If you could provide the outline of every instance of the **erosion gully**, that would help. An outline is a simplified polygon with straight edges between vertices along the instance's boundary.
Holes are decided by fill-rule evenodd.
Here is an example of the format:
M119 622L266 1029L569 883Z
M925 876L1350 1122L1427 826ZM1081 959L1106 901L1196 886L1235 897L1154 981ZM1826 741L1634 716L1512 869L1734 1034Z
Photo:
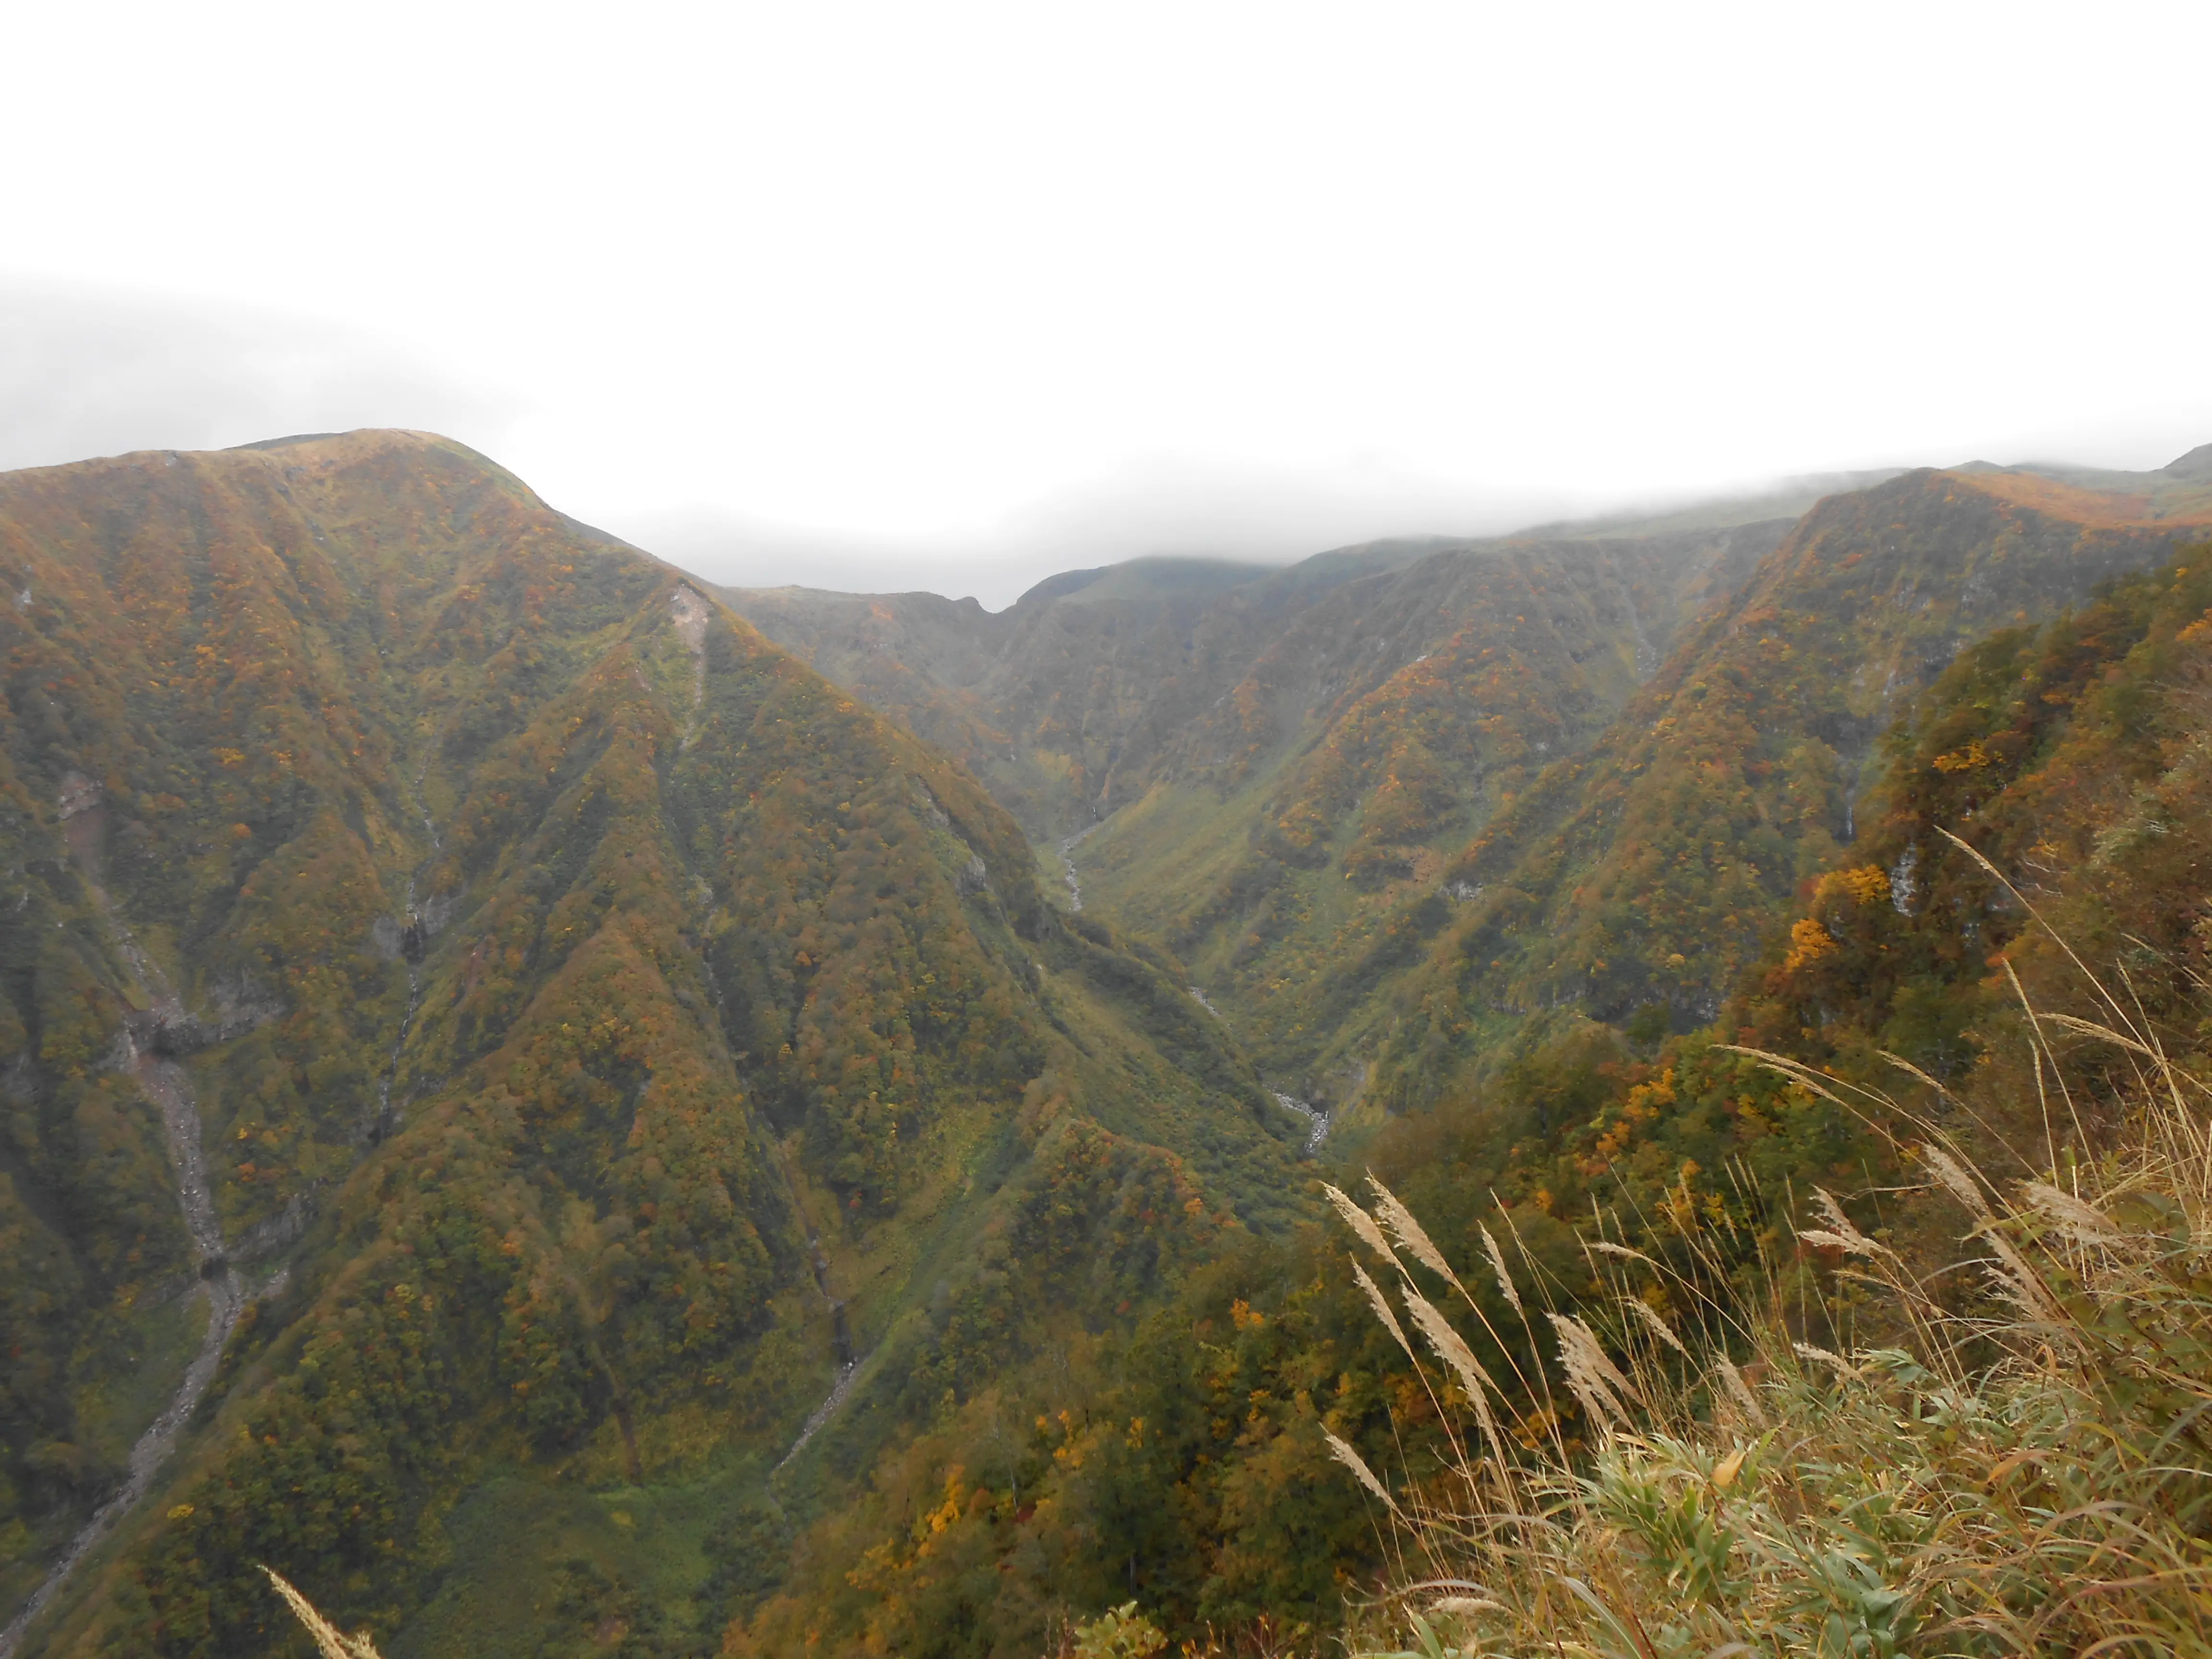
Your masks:
M237 1266L237 1251L227 1251L207 1179L199 1114L189 1073L170 1051L169 1036L197 1026L169 980L118 915L100 880L97 787L82 784L62 801L64 826L112 942L135 981L148 1012L127 1018L109 1064L131 1074L141 1093L160 1116L198 1279L195 1291L207 1297L209 1316L204 1336L172 1398L134 1443L127 1461L125 1480L71 1540L33 1593L0 1635L0 1659L13 1659L30 1626L65 1587L81 1565L149 1490L219 1368L224 1347L249 1303L283 1287L289 1273L282 1270L251 1294ZM416 963L433 929L417 912L415 885L419 871L409 879L403 955L410 984L410 1000L380 1086L380 1115L371 1135L379 1139L394 1125L391 1091L404 1045L419 1005L421 987ZM441 842L434 823L422 802L422 775L414 787L416 806L434 859ZM288 1235L280 1226L266 1242L282 1243Z
M778 1474L792 1463L843 1404L859 1376L863 1358L854 1352L847 1304L832 1289L830 1264L812 1218L808 1212L784 1147L770 1125L763 1121L757 1127L764 1145L772 1150L791 1206L804 1231L812 1279L829 1319L837 1367L831 1389L805 1420L793 1443L774 1468ZM705 639L713 610L703 598L688 586L679 586L670 593L670 613L676 632L693 659L694 673L691 700L678 752L679 757L691 748L702 728L706 684ZM722 989L702 939L700 958L718 1020L725 1015ZM711 911L713 884L706 881L687 854L685 863L695 890L708 894L707 907Z
M128 1457L126 1480L80 1529L22 1608L0 1635L0 1659L11 1659L28 1627L59 1593L87 1556L146 1494L216 1371L225 1345L249 1298L238 1267L227 1257L206 1176L199 1117L189 1074L176 1060L159 1052L162 1031L187 1024L185 1010L167 981L116 915L104 891L95 884L92 889L119 954L129 965L150 1009L151 1018L139 1017L126 1024L111 1062L132 1074L143 1096L157 1109L163 1126L173 1176L198 1278L198 1290L209 1300L206 1331L173 1396L134 1443Z

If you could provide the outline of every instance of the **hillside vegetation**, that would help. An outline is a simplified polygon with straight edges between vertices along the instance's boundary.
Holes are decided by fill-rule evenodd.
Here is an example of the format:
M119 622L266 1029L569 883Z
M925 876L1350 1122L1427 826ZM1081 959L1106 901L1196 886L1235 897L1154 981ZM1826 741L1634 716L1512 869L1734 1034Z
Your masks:
M2154 1504L2143 1536L2084 1516L2051 1560L2075 1584L2109 1583L2163 1630L2197 1591L2129 1583L2128 1561L2202 1563L2197 1489L2146 1487L2143 1459L2196 1408L2202 1306L2199 1178L2167 1155L2203 1157L2212 1060L2206 908L2212 549L2175 566L2121 579L2071 615L1986 639L1938 676L1884 746L1861 838L1798 893L1711 1024L1673 1036L1560 1020L1509 1052L1483 1085L1391 1119L1360 1150L1364 1164L1418 1220L1422 1247L1395 1246L1431 1313L1403 1300L1389 1256L1320 1224L1217 1249L1124 1351L1097 1351L940 1419L879 1477L871 1501L805 1535L790 1583L732 1638L732 1653L795 1651L811 1630L858 1650L947 1655L1034 1653L1037 1608L1123 1605L1173 1638L1288 1654L1326 1650L1346 1626L1432 1654L1404 1609L1468 1653L1517 1653L1547 1618L1598 1652L1641 1653L1630 1620L1651 1610L1709 1639L1723 1613L1780 1632L1830 1607L1890 1644L1832 1651L1958 1652L1946 1623L1988 1568L1986 1612L2035 1615L2034 1505L2071 1491ZM2066 1310L2021 1325L1954 1270L1964 1217L1921 1146L1984 1170L1967 1183L2018 1226L2020 1182L2055 1182L2127 1230L2148 1278L2062 1283L2063 1240L2034 1259ZM2106 1293L2150 1297L2179 1370L2158 1383L2156 1339L2112 1326L2046 1374L2036 1346ZM1929 1279L1919 1302L1834 1273L1890 1267L1838 1249L1841 1237L1869 1237ZM1499 1459L1565 1506L1533 1531L1485 1467ZM1732 1539L1713 1517L1712 1471L1741 1449L1745 1504ZM2057 1484L1987 1495L1972 1485L2014 1453ZM1904 1526L2006 1525L1954 1544L1868 1530L1880 1513ZM1558 1577L1589 1561L1613 1563L1596 1613ZM1344 1470L1324 1429L1375 1474L1413 1529ZM1643 1401L1591 1390L1592 1352L1631 1379ZM1793 1477L1856 1510L1791 1510ZM1589 1324L1573 1372L1550 1314ZM1843 1554L1790 1576L1792 1539ZM2164 1285L2148 1251L2171 1234L2179 1279ZM1864 1485L1869 1454L1918 1486ZM1736 1405L1717 1360L1735 1364L1754 1405ZM1954 1433L1961 1393L1992 1415ZM1816 1188L1833 1195L1849 1232L1813 1204ZM2042 1626L2062 1634L2095 1615L2076 1609ZM2154 1060L2087 1027L2158 1049Z
M1651 1006L1678 1024L1708 1018L1805 881L1829 866L1852 837L1881 734L1956 653L1992 628L2037 620L2084 598L2098 581L2154 563L2203 532L2203 520L2147 520L2120 500L2035 480L2024 490L2009 476L1920 472L1823 503L1684 645L1588 761L1559 769L1452 860L1446 875L1484 895L1442 932L1403 1000L1419 1011L1391 1036L1382 1066L1399 1099L1433 1097L1499 1018L1567 1006L1616 1023Z
M1782 520L1711 509L1494 541L1376 544L1278 572L1164 560L1054 578L1000 617L930 597L732 593L811 668L681 573L556 513L483 457L427 434L368 433L0 475L0 1237L21 1268L0 1291L0 1645L26 1655L296 1653L303 1638L264 1566L392 1659L871 1653L997 1659L1075 1650L1309 1653L1346 1640L1513 1653L1540 1626L1599 1653L1827 1642L1832 1589L1840 1652L1950 1652L1972 1594L1986 1632L2081 1630L1996 1534L2051 1494L2090 1493L2105 1519L2063 1528L2071 1583L2171 1638L2202 1565L2194 1489L2143 1487L2145 1444L2197 1431L2130 1336L2076 1308L2100 1297L2191 1342L2201 1192L2159 1151L2205 1144L2212 451L2144 476L1973 467L1869 480ZM1962 1192L1984 1249L2007 1240L2057 1301L2009 1324L2032 1281L1955 1272ZM1848 1519L1868 1509L1979 1532L1939 1558ZM2127 1557L2183 1589L2119 1585L2120 1503L2161 1541ZM1834 1558L1818 1585L1777 1564L1800 1545ZM1926 1475L1865 1489L1867 1457ZM1274 1089L1329 1111L1320 1141ZM1958 1484L1985 1450L2012 1483Z
M2203 1652L2212 1636L2212 1557L2206 1553L2207 1170L2212 1170L2212 932L2204 900L2212 653L2212 544L2171 568L2118 580L2082 609L2041 628L2005 630L1963 653L1888 742L1876 822L1744 981L1717 1030L1668 1047L1562 1146L1554 1178L1589 1183L1581 1282L1530 1272L1525 1206L1506 1202L1437 1243L1384 1197L1381 1226L1346 1208L1358 1232L1441 1301L1456 1300L1455 1258L1477 1330L1401 1354L1446 1398L1460 1437L1442 1459L1406 1459L1382 1436L1338 1450L1396 1539L1390 1595L1366 1614L1371 1640L1424 1653L1771 1651L1838 1653ZM1474 1353L1567 1408L1516 1439L1485 1436L1478 1396L1528 1415L1528 1391L1492 1390ZM1832 1155L1771 1157L1795 1120L1826 1121Z
M1327 1006L1327 970L1376 948L1409 889L1432 890L1441 860L1549 763L1594 742L1701 605L1733 587L1788 527L1787 520L1590 540L1382 543L1324 555L1280 572L1155 560L1051 579L999 617L925 595L848 597L788 590L732 592L738 608L858 694L962 755L1040 842L1042 866L1073 877L1073 900L1162 943L1188 961L1249 1046L1275 1060L1314 1050L1313 1034L1345 1011Z
M26 1652L276 1653L293 1640L254 1564L280 1569L348 1628L368 1623L393 1653L591 1651L595 1630L664 1652L711 1646L734 1599L764 1572L749 1529L787 1528L864 1477L878 1445L1002 1366L1123 1323L1195 1253L1297 1212L1299 1129L1158 966L1045 904L1021 830L960 769L806 670L652 559L553 512L496 466L442 439L374 432L208 455L155 453L0 477L0 802L8 925L0 937L0 1232L19 1271L0 1291L7 1599L20 1607L171 1398L191 1408L175 1457L33 1626ZM799 1460L770 1476L841 1376L846 1388Z
M1066 860L1086 908L1175 952L1273 1084L1346 1115L1425 1105L1474 1081L1528 1025L1562 1012L1684 1030L1709 1018L1797 891L1852 839L1881 736L1958 651L1995 628L2043 620L2111 576L2153 565L2212 524L2212 459L2202 449L2150 474L1983 466L1856 480L1795 520L1741 520L1778 502L1745 502L1488 544L1378 544L1212 590L1142 562L1048 581L1000 618L965 605L963 630L909 644L929 596L732 595L835 676L903 719L940 720L956 701L994 735L976 744L978 775L1024 818L1048 871ZM1086 781L1088 818L993 768L985 750L1003 741L1006 753ZM1110 682L1119 691L1068 723L1065 700ZM1141 615L1126 599L1077 607L1090 592L1148 596Z

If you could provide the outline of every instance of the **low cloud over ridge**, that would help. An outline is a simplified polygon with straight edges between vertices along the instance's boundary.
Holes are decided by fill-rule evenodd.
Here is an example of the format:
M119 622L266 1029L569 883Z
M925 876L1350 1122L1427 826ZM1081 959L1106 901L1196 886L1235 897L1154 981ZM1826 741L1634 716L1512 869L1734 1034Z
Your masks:
M500 398L468 387L370 332L290 315L76 285L0 279L0 471L145 449L214 449L298 432L386 425L436 430L495 453L507 427L509 410Z

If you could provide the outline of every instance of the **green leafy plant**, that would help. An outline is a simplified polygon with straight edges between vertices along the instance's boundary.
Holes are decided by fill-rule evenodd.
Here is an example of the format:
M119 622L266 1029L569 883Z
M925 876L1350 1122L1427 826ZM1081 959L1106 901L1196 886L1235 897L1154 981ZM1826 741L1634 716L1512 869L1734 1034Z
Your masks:
M1164 1635L1130 1602L1076 1626L1073 1633L1074 1659L1141 1659L1161 1651L1167 1645Z

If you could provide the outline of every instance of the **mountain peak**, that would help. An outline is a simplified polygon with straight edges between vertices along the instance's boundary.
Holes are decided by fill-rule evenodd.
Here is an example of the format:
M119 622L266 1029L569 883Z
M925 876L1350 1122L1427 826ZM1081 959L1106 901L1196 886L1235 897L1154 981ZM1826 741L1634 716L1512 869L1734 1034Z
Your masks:
M313 458L332 463L343 464L387 455L418 458L437 451L467 461L502 482L526 489L506 469L466 444L432 431L397 428L360 428L343 432L306 433L261 440L210 453L226 455L289 452L294 459Z
M2185 479L2212 479L2212 443L2205 443L2193 448L2167 465L2162 471L2170 476Z

